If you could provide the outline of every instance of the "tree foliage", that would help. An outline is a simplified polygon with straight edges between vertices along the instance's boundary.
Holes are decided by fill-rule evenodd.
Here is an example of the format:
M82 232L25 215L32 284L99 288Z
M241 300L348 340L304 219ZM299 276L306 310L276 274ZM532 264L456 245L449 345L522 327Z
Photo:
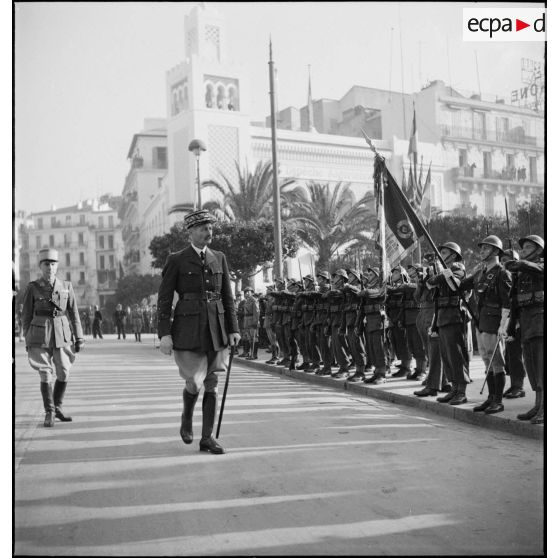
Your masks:
M214 188L219 194L218 199L206 202L203 207L211 212L219 219L225 221L237 221L252 222L261 219L270 219L272 215L273 185L273 171L271 161L266 162L260 161L253 172L247 169L241 170L240 165L236 161L237 179L236 183L232 182L222 173L223 183L213 180L203 181L202 188ZM289 198L286 188L294 183L294 179L283 179L279 185L283 203L287 203Z
M350 184L338 182L333 188L327 183L309 182L306 188L298 186L291 194L292 200L288 217L288 222L294 225L299 236L308 246L316 250L318 257L318 267L327 268L332 259L342 250L352 245L366 245L370 244L376 224L372 192L368 192L361 198L357 200Z
M526 202L518 206L516 212L510 214L510 233L509 237L505 216L490 217L478 216L474 217L451 215L446 214L431 220L429 226L430 234L437 245L449 241L457 242L461 247L465 263L467 267L476 265L480 261L478 243L488 235L496 235L504 242L504 248L509 248L508 238L511 238L514 250L519 248L517 241L522 237L532 234L537 234L544 237L544 200L542 195L536 197L530 202ZM424 239L421 244L423 252L431 250Z
M159 286L161 282L161 277L158 273L157 275L129 275L119 279L114 297L114 302L121 304L125 307L130 306L136 303L140 304L143 298L158 292Z
M241 279L245 282L265 264L274 260L274 230L272 221L261 220L251 223L239 222L218 222L213 225L213 238L210 248L224 252L226 256L230 271L236 279ZM162 236L153 238L149 248L153 257L152 266L158 268L162 268L170 254L189 246L188 233L182 224L177 224L172 227L170 232ZM282 230L283 258L296 256L299 246L299 240L296 234L287 224Z

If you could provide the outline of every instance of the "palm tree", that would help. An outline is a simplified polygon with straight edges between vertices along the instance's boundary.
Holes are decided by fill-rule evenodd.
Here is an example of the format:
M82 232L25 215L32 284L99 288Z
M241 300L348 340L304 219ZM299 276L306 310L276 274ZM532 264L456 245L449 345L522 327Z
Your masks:
M318 265L327 268L338 250L354 244L370 244L376 224L376 219L372 192L368 192L357 201L350 184L338 182L332 189L327 183L310 182L306 188L298 187L291 192L291 203L288 221L295 224L297 232L302 240L310 247L316 249L318 253Z
M264 218L272 219L273 181L273 170L271 161L266 162L260 161L253 172L249 171L247 165L245 171L241 170L239 164L235 162L237 172L238 184L233 184L222 172L223 184L213 180L204 181L201 187L206 188L211 187L218 190L220 199L207 202L202 206L210 211L223 221L240 221L249 222ZM295 179L283 179L280 183L281 200L287 204L289 196L284 190L290 185L294 183Z

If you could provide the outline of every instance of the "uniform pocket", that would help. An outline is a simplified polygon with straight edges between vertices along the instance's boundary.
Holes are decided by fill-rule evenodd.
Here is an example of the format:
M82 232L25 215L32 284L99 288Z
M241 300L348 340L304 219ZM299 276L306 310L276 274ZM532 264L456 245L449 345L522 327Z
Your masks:
M43 346L46 342L46 328L44 324L38 324L32 322L28 330L26 337L26 346Z

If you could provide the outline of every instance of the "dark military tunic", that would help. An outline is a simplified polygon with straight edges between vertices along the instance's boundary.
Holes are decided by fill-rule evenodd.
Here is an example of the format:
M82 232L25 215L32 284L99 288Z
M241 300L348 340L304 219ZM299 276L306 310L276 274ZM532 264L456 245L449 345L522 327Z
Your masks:
M386 298L385 289L369 289L365 288L360 291L359 296L361 300L357 322L358 329L364 328L364 332L367 338L367 346L370 351L371 361L375 368L374 372L374 376L379 377L385 377L387 364L384 340L385 324L385 302Z
M223 253L206 248L204 264L193 247L189 246L185 249L169 256L162 273L162 279L158 296L158 334L160 338L166 335L172 335L174 350L182 350L203 352L223 350L228 344L228 333L239 333L227 263ZM179 296L174 313L174 318L171 325L171 310L175 290Z

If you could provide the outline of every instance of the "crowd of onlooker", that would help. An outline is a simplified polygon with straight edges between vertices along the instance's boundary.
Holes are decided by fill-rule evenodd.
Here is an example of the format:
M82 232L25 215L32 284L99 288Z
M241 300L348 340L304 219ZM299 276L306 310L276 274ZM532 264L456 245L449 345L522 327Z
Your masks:
M117 334L117 339L125 340L127 335L133 334L136 342L142 342L141 334L156 334L157 330L157 311L156 304L150 307L146 304L136 303L130 306L123 307L122 304L117 304L113 313L108 315L99 309L97 305L92 308L80 311L80 316L83 329L85 335L91 335L95 338L103 339L103 334Z

